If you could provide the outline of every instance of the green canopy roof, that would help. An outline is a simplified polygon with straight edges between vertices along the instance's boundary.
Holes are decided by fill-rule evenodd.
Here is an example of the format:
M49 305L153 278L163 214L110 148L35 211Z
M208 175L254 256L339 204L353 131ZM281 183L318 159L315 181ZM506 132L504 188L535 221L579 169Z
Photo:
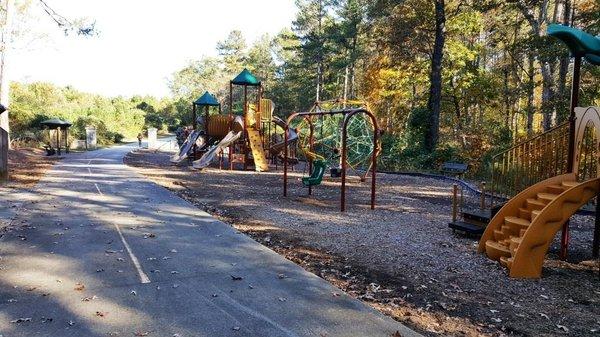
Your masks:
M212 95L207 91L204 94L195 101L194 100L194 104L202 106L219 106L220 104L214 96Z
M70 127L72 124L69 122L56 118L52 118L52 119L45 120L39 123L42 125L52 129L57 128Z
M585 32L575 28L558 24L552 24L548 26L547 33L548 35L559 39L566 44L573 56L580 57L585 57L587 61L598 66L600 63L600 38L595 37Z
M253 74L252 75L248 69L244 68L245 69L230 82L233 84L240 85L257 86L261 85L261 83Z

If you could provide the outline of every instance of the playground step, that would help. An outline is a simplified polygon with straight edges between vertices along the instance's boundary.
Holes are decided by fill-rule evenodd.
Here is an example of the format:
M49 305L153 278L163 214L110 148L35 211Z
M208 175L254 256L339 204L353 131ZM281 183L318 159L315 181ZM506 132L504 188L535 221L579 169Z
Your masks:
M531 211L531 221L533 221L538 215L542 213L542 211L540 210L535 210Z
M508 216L503 220L505 220L505 224L511 227L519 230L522 229L527 229L531 223L528 220L512 216Z
M510 251L508 247L498 242L492 241L487 241L485 245L486 251L487 256L494 260L498 260L502 257L510 257L511 255Z
M462 221L455 221L448 224L449 228L469 234L474 235L480 235L484 232L485 228L474 224Z
M567 188L571 188L578 185L579 183L576 181L564 181L560 184L563 186Z
M547 193L556 194L560 194L564 192L567 188L566 187L562 185L557 184L555 185L551 185L546 187L546 191Z
M505 239L509 237L509 234L501 230L494 230L494 238L496 241L500 241Z
M472 220L477 222L483 224L487 225L491 219L491 211L486 209L487 210L475 209L468 209L462 211L462 215L464 219Z
M530 198L529 197L526 201L526 203L527 209L532 210L540 210L544 208L546 204L536 199Z
M510 241L509 248L512 256L514 256L515 252L515 251L519 246L522 240L522 238L520 237L514 237L510 239Z
M558 194L544 193L538 193L537 195L537 199L545 204L547 204L549 203L558 197Z
M506 236L513 236L517 235L518 231L514 229L509 226L505 225L503 225L502 227L501 225L501 230L505 235Z
M499 261L501 264L502 265L507 268L510 269L512 265L513 259L512 257L508 257L502 256Z
M531 219L532 213L533 212L525 208L519 208L519 217L525 219Z

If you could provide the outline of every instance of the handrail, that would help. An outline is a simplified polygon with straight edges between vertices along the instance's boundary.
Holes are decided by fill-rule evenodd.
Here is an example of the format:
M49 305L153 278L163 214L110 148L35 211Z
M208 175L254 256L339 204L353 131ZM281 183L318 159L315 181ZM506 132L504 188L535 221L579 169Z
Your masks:
M569 124L569 122L567 121L555 126L544 132L527 139L524 140L501 152L493 156L492 157L492 161L498 157L502 155L527 143L529 143L543 136Z
M550 177L567 173L569 122L564 122L547 131L519 143L493 156L491 160L491 173L492 179L490 191L491 195L491 207L493 207L497 197L510 198L529 186Z

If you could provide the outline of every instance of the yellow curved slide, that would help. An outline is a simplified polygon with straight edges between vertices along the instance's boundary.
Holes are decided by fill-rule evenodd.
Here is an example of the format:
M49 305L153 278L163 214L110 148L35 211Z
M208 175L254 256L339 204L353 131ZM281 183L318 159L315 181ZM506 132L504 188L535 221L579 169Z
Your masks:
M269 170L269 168L264 152L261 137L259 131L252 127L248 127L247 132L252 153L254 161L255 166L255 170L259 172L265 172Z
M540 278L544 259L548 249L556 233L561 229L563 225L577 210L600 192L600 178L591 179L583 182L577 182L575 174L571 173L553 177L533 185L515 196L501 208L488 225L479 243L478 252L485 252L490 258L498 261L509 269L509 276L517 278Z

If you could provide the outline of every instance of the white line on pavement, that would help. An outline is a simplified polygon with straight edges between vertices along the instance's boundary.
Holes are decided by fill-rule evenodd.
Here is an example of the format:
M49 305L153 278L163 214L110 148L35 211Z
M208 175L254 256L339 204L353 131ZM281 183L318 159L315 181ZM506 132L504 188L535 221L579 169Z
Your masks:
M142 269L141 265L131 249L129 245L125 239L119 227L115 222L114 225L119 235L121 240L127 251L129 256L133 263L138 273L140 280L142 284L149 283L151 282L147 275ZM103 195L96 182L94 184L97 190L100 195Z

